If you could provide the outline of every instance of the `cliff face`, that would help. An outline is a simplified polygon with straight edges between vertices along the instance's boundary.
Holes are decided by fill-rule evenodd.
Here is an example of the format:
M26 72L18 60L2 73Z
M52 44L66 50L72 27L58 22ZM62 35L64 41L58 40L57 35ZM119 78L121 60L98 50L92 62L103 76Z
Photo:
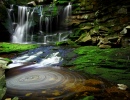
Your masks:
M125 27L128 26L130 23L130 16L129 18L130 10L130 1L128 0L122 1L124 0L117 0L119 1L111 0L75 0L73 3L73 12L70 25L72 25L74 29L73 32L74 34L70 36L72 39L79 43L82 43L86 45L91 44L99 45L102 49L103 46L109 47L108 48L122 45L125 46L130 45L127 43L120 43L123 41L129 27ZM128 41L130 39L128 39L124 41Z
M1 0L0 1L0 42L4 42L3 41L5 42L10 40L10 34L7 30L3 24L7 19L7 11L3 1Z

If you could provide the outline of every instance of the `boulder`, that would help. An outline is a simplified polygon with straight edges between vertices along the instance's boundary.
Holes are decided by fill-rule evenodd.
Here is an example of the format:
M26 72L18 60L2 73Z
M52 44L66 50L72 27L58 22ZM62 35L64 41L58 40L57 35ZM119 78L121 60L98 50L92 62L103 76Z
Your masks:
M5 88L6 84L5 86L6 83L5 78L5 73L4 75L5 70L3 70L7 68L7 64L11 61L10 60L3 58L0 57L0 100L2 100L3 96L4 96L6 91L6 86Z
M99 38L99 43L97 45L101 48L107 48L116 47L120 47L121 46L121 42L122 38L121 36L110 36L112 37L108 36L110 37Z
M77 42L87 42L91 41L91 37L90 34L86 32L86 33L81 35L78 40L75 41Z
M97 45L99 46L99 45L103 44L107 45L112 43L107 39L109 38L99 38L100 41L99 42Z

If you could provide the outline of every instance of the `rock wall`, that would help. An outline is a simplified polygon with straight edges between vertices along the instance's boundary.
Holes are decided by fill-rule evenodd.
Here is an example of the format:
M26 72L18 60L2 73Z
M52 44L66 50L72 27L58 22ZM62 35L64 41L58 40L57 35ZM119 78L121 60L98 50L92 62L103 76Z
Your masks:
M0 1L0 42L9 42L10 40L10 34L3 24L3 22L4 24L7 19L7 11L3 1L1 0Z
M73 29L73 34L69 37L73 40L79 43L86 45L92 44L93 45L97 45L102 48L106 47L104 48L118 47L125 44L122 43L122 40L128 32L127 31L128 28L126 28L124 27L128 26L130 23L130 16L129 18L130 10L130 1L128 0L122 1L124 0L117 0L119 1L111 0L75 0L73 3L73 11L70 25L72 25ZM128 43L124 45L128 47ZM124 28L126 29L126 31L122 30L124 29ZM128 38L127 41L129 40Z

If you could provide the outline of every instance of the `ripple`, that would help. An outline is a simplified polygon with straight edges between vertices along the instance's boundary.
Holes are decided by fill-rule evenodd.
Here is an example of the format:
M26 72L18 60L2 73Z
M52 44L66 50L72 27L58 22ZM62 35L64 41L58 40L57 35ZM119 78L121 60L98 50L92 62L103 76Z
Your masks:
M6 79L7 90L7 94L9 95L16 96L14 95L20 96L24 96L28 93L33 93L33 96L37 94L42 94L40 95L48 97L59 96L63 96L71 94L75 92L76 91L69 91L72 86L78 83L84 83L85 79L83 76L75 72L67 70L68 69L57 67L44 67L42 68L32 69L25 72L21 71L21 68L17 68L14 70L13 69L7 72L8 73L13 73L13 71L15 71L16 74L11 76L9 74ZM68 86L66 85L67 83L68 85ZM46 90L46 94L45 92Z

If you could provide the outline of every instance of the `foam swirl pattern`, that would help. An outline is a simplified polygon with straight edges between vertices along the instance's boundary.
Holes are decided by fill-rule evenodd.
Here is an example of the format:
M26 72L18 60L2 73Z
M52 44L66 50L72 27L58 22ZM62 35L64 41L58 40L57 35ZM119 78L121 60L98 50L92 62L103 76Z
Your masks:
M10 70L6 73L7 77L6 81L7 89L7 94L11 96L15 96L16 95L20 97L24 97L26 94L30 93L36 96L36 95L41 94L43 98L44 97L47 98L51 97L55 97L56 96L57 98L60 97L70 94L74 93L76 91L69 91L69 88L71 88L73 84L74 85L78 83L83 83L85 79L84 77L77 73L60 67L46 67L42 68L38 68L36 69L30 68L26 69L20 68L15 68ZM64 89L66 85L67 84L72 84L66 88L68 89ZM10 73L14 73L13 75L11 74L13 76L10 76ZM23 71L24 69L24 73Z

